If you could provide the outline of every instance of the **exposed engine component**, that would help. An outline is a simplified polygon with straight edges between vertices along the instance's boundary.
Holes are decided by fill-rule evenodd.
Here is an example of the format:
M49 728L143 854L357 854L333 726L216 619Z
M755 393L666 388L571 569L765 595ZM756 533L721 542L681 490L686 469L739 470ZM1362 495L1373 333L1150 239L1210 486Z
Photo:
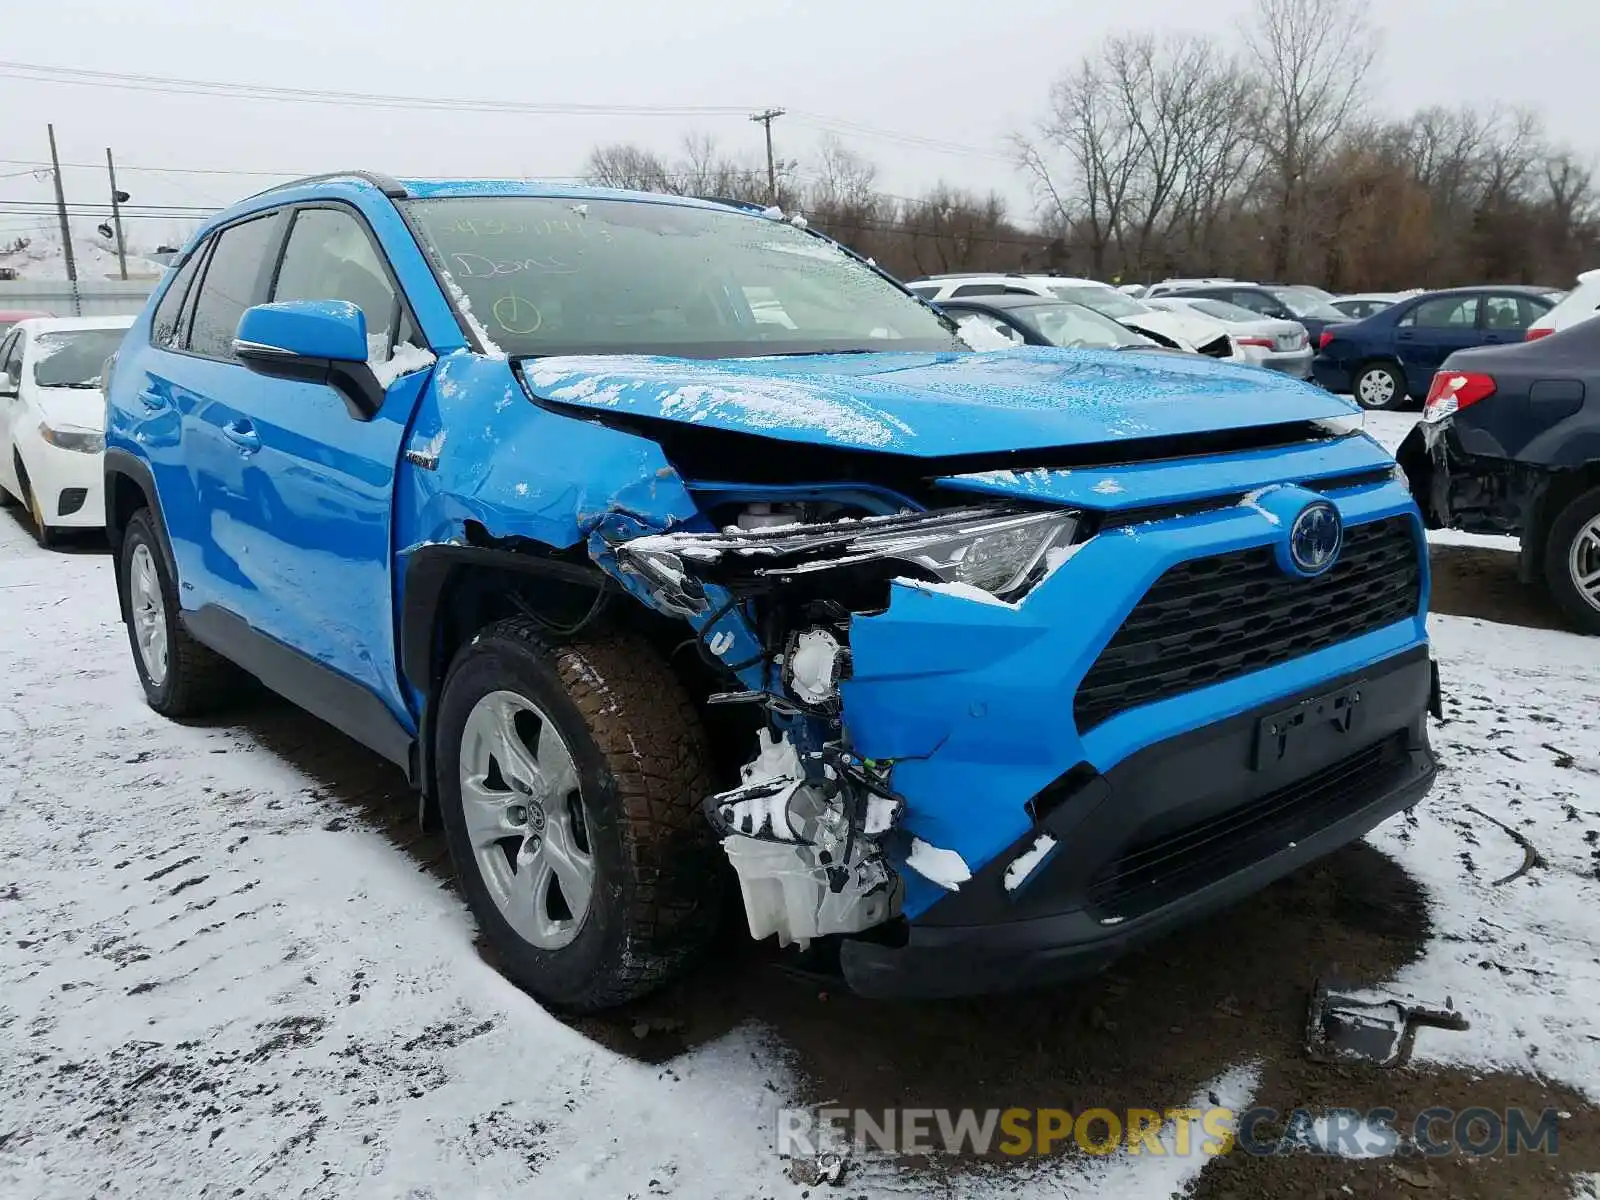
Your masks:
M759 502L746 505L736 519L736 527L742 530L762 529L794 524L803 520L803 507L796 505L781 505Z
M838 684L848 676L849 654L832 633L822 628L813 628L795 634L791 639L785 659L784 679L792 695L802 703L814 707L832 706L838 698Z
M787 733L777 736L762 729L756 758L743 768L741 786L706 800L706 811L739 878L750 933L757 940L776 934L780 945L798 944L803 948L818 936L862 931L893 917L899 911L901 884L874 838L890 830L903 806L857 759L835 746L802 757Z

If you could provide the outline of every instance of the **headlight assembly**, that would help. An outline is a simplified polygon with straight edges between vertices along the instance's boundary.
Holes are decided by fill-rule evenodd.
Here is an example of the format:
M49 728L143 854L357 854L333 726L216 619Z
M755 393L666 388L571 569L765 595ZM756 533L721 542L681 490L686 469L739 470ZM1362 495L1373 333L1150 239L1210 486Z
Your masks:
M1042 565L1050 550L1071 544L1078 524L1074 515L1063 511L1010 513L955 520L908 534L885 533L862 536L851 545L851 555L861 554L899 560L922 567L945 582L967 584L1004 598L1022 589Z
M617 561L626 570L642 578L680 611L703 612L707 602L697 580L748 591L810 580L825 593L824 578L843 571L885 579L901 575L975 587L1005 600L1020 597L1048 571L1050 552L1071 546L1079 527L1078 515L1070 511L970 507L937 511L713 533L674 533L641 537L616 546Z
M104 437L102 433L86 430L64 429L56 429L42 422L39 428L40 437L47 443L63 450L91 454L101 453L104 449Z

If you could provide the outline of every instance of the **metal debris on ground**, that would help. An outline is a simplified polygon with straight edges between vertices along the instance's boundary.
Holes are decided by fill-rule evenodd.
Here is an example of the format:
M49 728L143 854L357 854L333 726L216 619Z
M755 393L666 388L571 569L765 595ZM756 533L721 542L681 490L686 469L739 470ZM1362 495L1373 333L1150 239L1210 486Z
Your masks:
M813 1187L822 1184L837 1186L843 1182L848 1163L847 1157L839 1153L827 1151L811 1156L792 1158L787 1171L791 1181L803 1187Z
M1320 1062L1368 1062L1387 1068L1404 1065L1412 1054L1417 1027L1425 1025L1456 1031L1465 1031L1469 1024L1448 996L1442 1006L1422 1004L1409 995L1398 997L1373 989L1353 987L1334 979L1318 979L1313 985L1308 1011L1306 1048L1310 1059Z

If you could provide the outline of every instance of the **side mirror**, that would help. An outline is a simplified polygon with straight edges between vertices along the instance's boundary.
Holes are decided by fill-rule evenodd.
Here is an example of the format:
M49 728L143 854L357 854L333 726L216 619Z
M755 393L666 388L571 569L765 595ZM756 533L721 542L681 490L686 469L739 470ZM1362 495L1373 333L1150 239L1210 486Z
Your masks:
M19 393L19 384L12 379L9 373L0 371L0 397L16 397Z
M233 344L234 352L246 367L268 377L325 384L340 391L353 417L367 421L382 407L385 391L369 365L365 316L357 304L335 300L300 300L257 305L245 311L240 320Z

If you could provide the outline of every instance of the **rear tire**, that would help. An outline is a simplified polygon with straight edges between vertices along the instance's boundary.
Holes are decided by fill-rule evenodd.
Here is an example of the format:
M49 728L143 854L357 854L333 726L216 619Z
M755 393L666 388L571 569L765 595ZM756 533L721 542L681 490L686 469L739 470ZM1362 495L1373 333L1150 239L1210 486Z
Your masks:
M1552 595L1580 631L1600 635L1600 487L1579 495L1558 514L1551 526L1545 550L1544 576Z
M177 589L148 509L139 509L128 522L117 558L124 620L137 673L151 709L171 718L199 717L222 709L230 696L237 694L244 679L239 668L189 636L180 622Z
M438 787L442 822L462 890L501 969L511 980L551 1007L577 1012L610 1008L654 990L676 976L715 932L722 888L722 856L699 806L709 787L703 730L690 700L663 661L644 642L616 633L600 633L572 643L553 644L533 621L517 618L490 625L458 654L445 683L436 725Z
M1352 381L1352 396L1362 408L1373 411L1383 411L1396 409L1402 406L1408 398L1404 375L1393 363L1375 362L1364 365Z

